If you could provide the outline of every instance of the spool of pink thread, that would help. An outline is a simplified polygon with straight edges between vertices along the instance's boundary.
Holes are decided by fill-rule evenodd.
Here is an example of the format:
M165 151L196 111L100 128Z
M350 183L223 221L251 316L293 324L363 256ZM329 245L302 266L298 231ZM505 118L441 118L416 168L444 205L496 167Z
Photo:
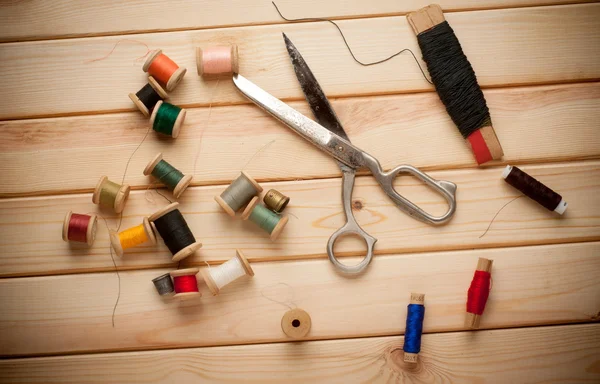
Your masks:
M238 48L235 44L231 46L219 46L202 49L198 47L196 51L197 66L198 74L203 77L215 77L227 74L238 73Z

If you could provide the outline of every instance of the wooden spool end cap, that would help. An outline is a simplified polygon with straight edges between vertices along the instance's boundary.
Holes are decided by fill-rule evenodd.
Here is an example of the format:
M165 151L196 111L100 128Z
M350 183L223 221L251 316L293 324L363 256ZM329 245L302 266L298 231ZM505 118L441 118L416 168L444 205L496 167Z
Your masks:
M110 229L109 234L111 245L117 256L121 258L123 257L124 251L120 242L120 240L117 232Z
M117 193L114 203L114 209L116 213L120 213L124 210L125 204L129 196L131 188L128 184L123 184Z
M415 304L424 305L425 294L419 293L411 293L410 304Z
M209 267L207 267L200 271L204 281L209 289L213 295L213 296L217 296L219 294L220 290L209 271Z
M199 292L184 292L182 293L176 293L173 297L173 298L181 300L187 300L191 299L198 298L202 297L202 294Z
M224 201L220 195L218 195L214 197L215 201L219 204L224 211L232 217L235 217L235 211Z
M504 153L497 136L492 126L486 126L477 130L470 135L468 137L466 141L474 155L478 165L486 163L493 160L499 160L503 157Z
M180 269L169 272L172 278L183 276L192 275L196 275L200 271L199 268L188 268L184 269Z
M236 249L236 255L245 271L246 275L250 276L254 276L254 273L252 268L250 264L245 256L240 249Z
M150 223L148 217L144 217L143 220L143 225L147 236L149 241L154 246L157 242L156 233L156 229L154 223Z
M89 222L88 225L86 237L88 246L92 246L95 240L96 235L97 231L97 216L94 214L92 214Z
M283 216L273 230L270 235L271 240L274 241L276 240L287 224L289 220L287 216Z
M68 231L69 227L70 219L72 215L72 211L68 211L66 215L65 216L63 223L63 228L62 235L63 241L68 242L69 242L68 235Z
M441 23L445 21L442 9L438 4L431 4L407 15L407 19L413 30L416 35L428 30Z
M148 109L141 101L136 94L132 93L129 93L129 97L134 104L140 111L145 117L149 117L150 113Z
M476 270L480 271L484 271L490 273L491 273L493 262L494 261L489 259L483 258L479 258Z
M190 256L191 255L195 252L202 247L202 243L198 242L196 242L187 246L179 251L174 255L173 254L172 261L174 262L179 261Z
M190 184L192 180L192 175L185 175L179 182L176 186L173 191L173 195L177 200L181 195L187 188Z
M149 221L152 222L163 216L168 213L175 210L179 208L179 204L177 201L166 206L152 214L149 218Z
M101 190L104 183L108 180L107 176L101 176L101 177L96 186L93 193L92 198L92 202L95 204L99 204L99 199Z
M160 85L154 77L150 76L148 78L148 82L150 86L154 89L161 98L162 99L166 99L168 98L168 94Z
M465 323L465 327L472 329L479 329L481 316L476 314L467 312L466 314Z
M418 354L412 353L404 352L404 362L407 363L416 364L418 361Z
M156 57L163 53L161 49L159 49L151 52L144 63L142 68L144 72L148 72L148 70L150 66Z
M293 339L299 339L303 338L307 335L310 330L311 326L311 318L307 312L299 308L295 308L290 310L286 312L282 318L281 323L281 327L284 333L288 336Z
M166 85L166 90L170 92L174 90L181 81L186 73L187 69L183 67L179 67L171 76L168 81Z
M161 100L159 100L153 109L149 122L152 127L153 127L158 111L164 102Z
M172 136L173 138L177 138L180 133L183 124L186 116L187 110L182 108L180 111L178 116L174 124L172 131Z
M158 163L163 159L162 154L160 151L147 165L142 173L146 176L150 175Z
M245 209L242 214L242 219L244 220L248 220L254 208L258 203L258 196L256 196L252 198Z
M241 175L247 179L254 187L257 195L263 191L262 185L261 187L260 184L245 171L241 171Z
M238 50L238 46L234 44L234 45L231 46L231 63L232 73L239 73L239 63Z

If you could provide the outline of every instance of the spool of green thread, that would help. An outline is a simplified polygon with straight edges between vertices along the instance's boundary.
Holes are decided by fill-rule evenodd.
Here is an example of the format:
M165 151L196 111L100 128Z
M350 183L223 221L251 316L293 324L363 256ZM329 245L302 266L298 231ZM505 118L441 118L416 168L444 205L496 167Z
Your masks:
M185 175L162 158L162 153L158 153L152 161L148 163L143 172L146 176L150 174L162 182L166 187L172 191L175 198L179 198L179 197L191 183L192 177L191 175Z
M150 120L150 123L155 131L175 138L178 136L182 125L185 119L186 110L160 100L154 107Z
M97 184L92 197L93 204L98 204L103 207L107 207L113 209L116 213L120 213L123 209L130 192L130 186L126 184L120 185L109 180L106 176L102 176Z
M258 204L259 200L258 196L255 196L250 202L244 211L242 217L245 220L249 220L248 219L256 224L261 228L271 235L271 240L275 241L289 220L286 216L281 216L262 205Z

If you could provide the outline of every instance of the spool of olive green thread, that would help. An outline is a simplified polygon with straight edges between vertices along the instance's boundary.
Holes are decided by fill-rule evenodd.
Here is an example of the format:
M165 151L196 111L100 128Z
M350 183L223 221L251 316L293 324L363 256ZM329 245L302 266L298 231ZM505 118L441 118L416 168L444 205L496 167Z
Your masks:
M157 102L156 106L154 108L150 119L150 123L154 131L166 135L176 138L179 134L182 125L185 119L186 114L186 110L165 102L161 100Z
M109 180L106 176L102 176L97 184L92 197L93 203L114 210L115 213L121 213L124 208L125 204L130 192L130 186L126 184L120 185Z
M270 210L264 206L259 204L259 200L256 195L250 202L244 211L242 216L243 220L249 220L257 225L271 235L271 240L275 241L289 220L286 216L282 216Z
M143 172L146 176L150 174L154 177L162 182L168 189L172 191L175 198L179 198L180 196L186 189L192 181L192 175L185 175L162 158L162 153L158 153L153 160L149 162Z
M217 202L230 216L234 217L236 212L245 206L251 199L259 194L264 189L249 175L246 172L242 171L240 176L236 179L222 192L220 196L214 196Z

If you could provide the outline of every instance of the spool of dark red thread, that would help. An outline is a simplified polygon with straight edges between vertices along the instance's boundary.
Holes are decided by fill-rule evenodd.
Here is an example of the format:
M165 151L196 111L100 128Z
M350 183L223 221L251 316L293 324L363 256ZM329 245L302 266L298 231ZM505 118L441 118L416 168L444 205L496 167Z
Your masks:
M63 224L63 229L62 236L64 241L69 242L74 242L87 243L88 246L91 246L95 240L97 227L97 219L96 215L90 215L73 213L70 210L66 215Z
M187 269L183 269L170 272L171 277L173 278L173 282L175 293L174 297L181 299L187 299L200 297L202 296L198 289L198 282L196 276L200 269L196 268L189 268Z
M554 211L562 215L566 211L568 203L557 193L520 169L515 166L508 165L504 170L502 176L506 182L520 191L525 195L551 211Z
M467 316L465 322L466 327L474 329L478 329L480 324L480 318L484 311L489 295L491 287L491 272L493 260L483 258L479 258L476 271L468 291L467 304Z

